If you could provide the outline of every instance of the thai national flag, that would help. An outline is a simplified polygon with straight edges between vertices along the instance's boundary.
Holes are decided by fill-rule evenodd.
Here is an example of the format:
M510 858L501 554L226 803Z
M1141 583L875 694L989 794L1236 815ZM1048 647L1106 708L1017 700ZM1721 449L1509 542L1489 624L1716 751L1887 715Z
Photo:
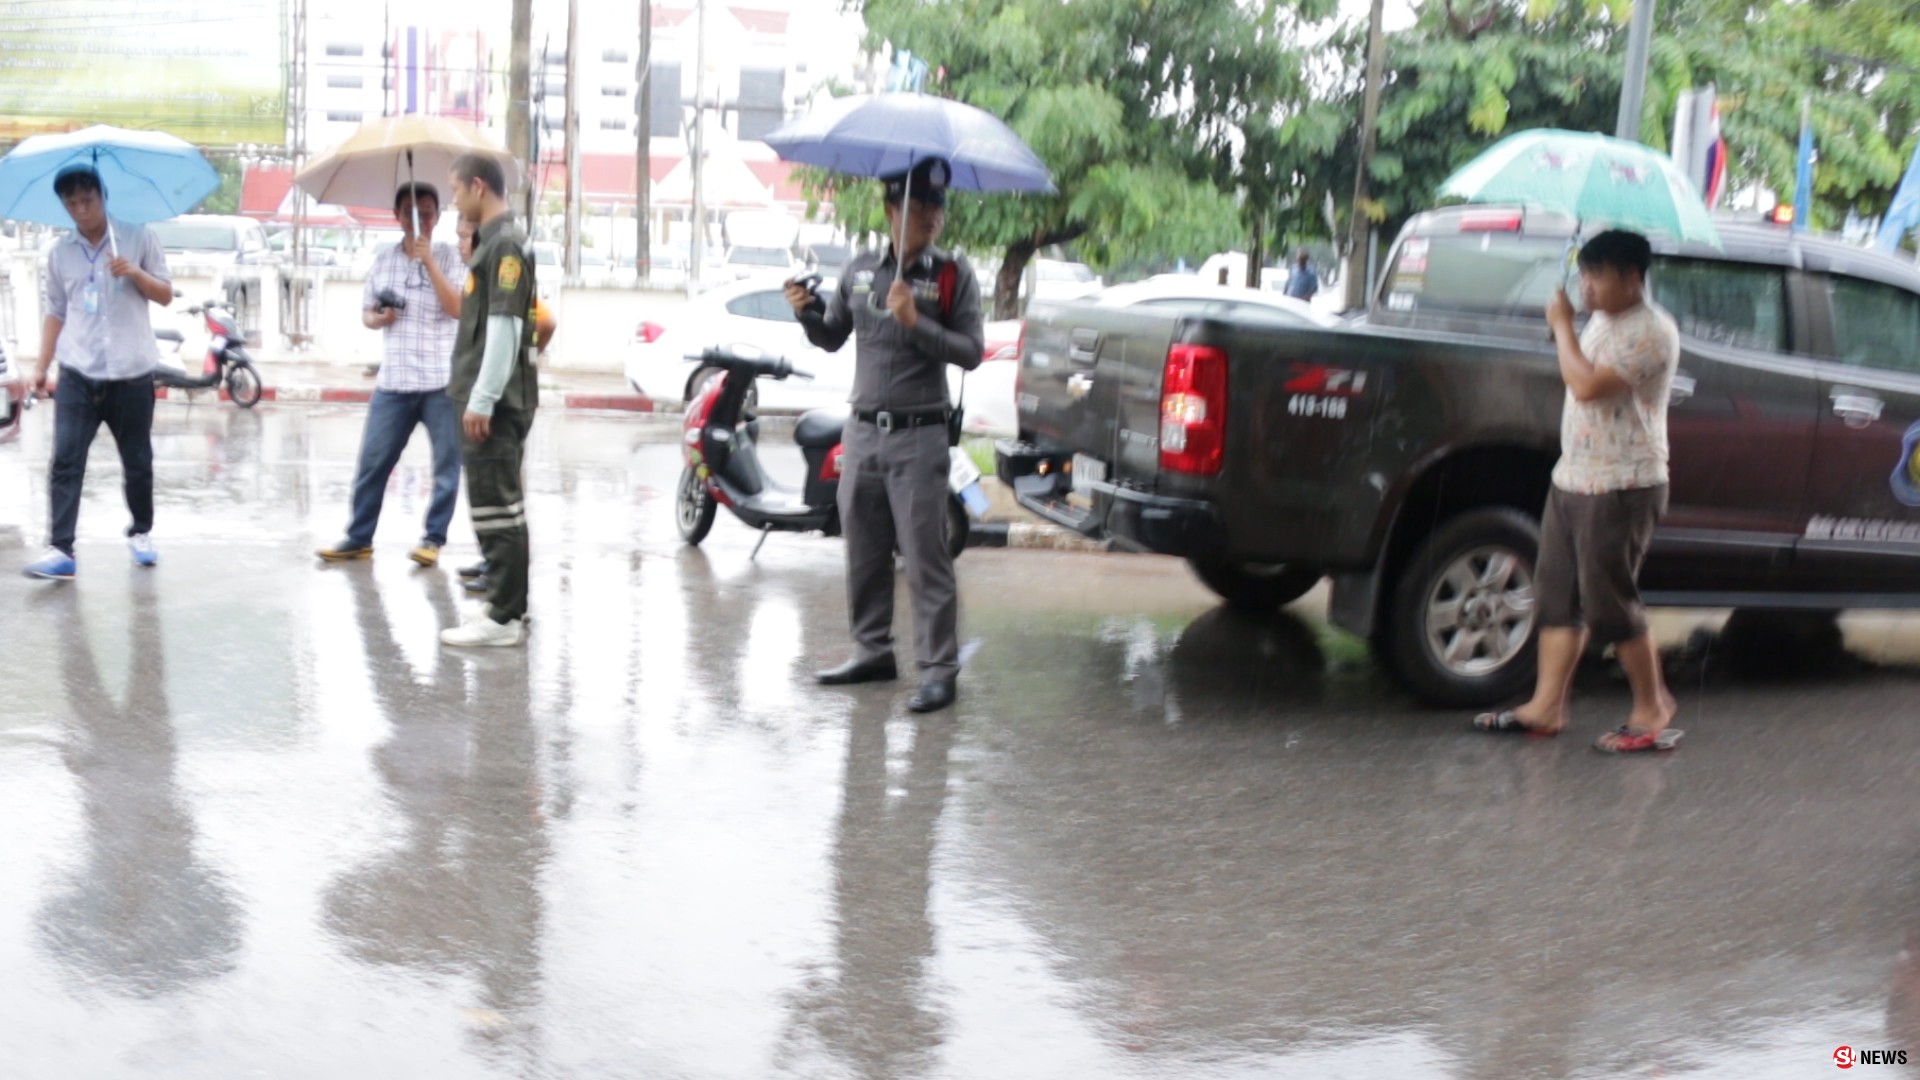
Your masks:
M1706 158L1704 202L1709 209L1716 206L1724 190L1726 167L1727 148L1722 134L1719 108L1717 102L1712 107L1710 124L1705 141L1706 149Z

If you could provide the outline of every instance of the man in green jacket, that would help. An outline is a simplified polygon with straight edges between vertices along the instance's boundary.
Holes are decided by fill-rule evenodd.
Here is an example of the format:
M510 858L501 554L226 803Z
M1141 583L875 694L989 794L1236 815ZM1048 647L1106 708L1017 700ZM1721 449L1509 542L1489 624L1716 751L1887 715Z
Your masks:
M448 391L462 411L462 444L473 523L487 566L487 604L460 626L442 630L441 641L448 646L517 646L525 642L530 550L522 481L524 446L539 399L533 345L534 265L505 198L505 172L497 159L472 153L455 161L451 174L452 198L463 219L476 224L474 253L469 263Z

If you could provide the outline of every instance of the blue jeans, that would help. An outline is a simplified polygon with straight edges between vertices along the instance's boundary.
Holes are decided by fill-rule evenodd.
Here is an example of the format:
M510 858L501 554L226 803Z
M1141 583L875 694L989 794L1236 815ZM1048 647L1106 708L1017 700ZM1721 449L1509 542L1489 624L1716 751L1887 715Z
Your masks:
M127 536L150 532L153 522L153 456L150 431L154 412L154 384L152 374L124 380L94 380L62 365L55 395L56 410L54 448L50 471L50 546L72 557L84 476L91 446L102 423L109 428L115 440L123 468L123 488L132 519Z
M370 546L374 535L391 472L397 464L416 426L425 426L431 441L434 477L433 497L426 517L424 540L444 546L455 508L461 472L460 429L456 405L444 390L421 392L393 392L376 389L370 403L353 487L352 504L353 516L345 538L351 546Z

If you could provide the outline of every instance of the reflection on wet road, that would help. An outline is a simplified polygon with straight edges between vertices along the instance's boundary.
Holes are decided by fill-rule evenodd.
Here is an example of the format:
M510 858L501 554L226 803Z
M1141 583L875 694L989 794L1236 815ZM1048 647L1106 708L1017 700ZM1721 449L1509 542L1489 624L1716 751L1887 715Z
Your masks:
M963 633L974 649L956 714L912 719L902 685L821 691L808 674L845 651L838 542L778 536L751 562L752 533L724 519L703 550L678 545L666 497L679 469L670 431L580 417L536 427L528 511L536 542L533 635L526 651L447 653L433 639L462 603L451 569L474 552L463 523L446 570L418 572L403 560L431 485L419 447L397 475L373 563L318 569L308 555L343 525L359 412L161 410L159 569L136 573L123 555L113 455L96 454L75 585L49 588L12 575L44 527L44 431L0 452L0 820L8 822L0 913L0 1076L28 1078L1157 1078L1814 1075L1841 1045L1920 1051L1920 727L1920 619L1849 618L1844 652L1776 642L1746 626L1702 633L1672 661L1689 742L1671 757L1618 760L1589 752L1584 740L1490 739L1408 701L1312 608L1260 619L1216 608L1176 563L1143 559L974 550L962 559ZM1626 707L1625 688L1599 666L1586 673L1576 723L1588 738ZM1699 619L1677 615L1661 628L1676 644Z

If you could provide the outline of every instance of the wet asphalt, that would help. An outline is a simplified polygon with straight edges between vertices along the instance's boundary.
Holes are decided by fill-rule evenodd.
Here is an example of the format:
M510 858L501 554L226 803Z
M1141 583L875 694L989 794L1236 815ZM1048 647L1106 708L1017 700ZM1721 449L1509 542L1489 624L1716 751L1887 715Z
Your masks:
M430 489L423 446L397 472L372 563L319 568L309 552L340 535L362 413L350 408L162 406L157 423L159 568L130 567L112 443L97 445L81 522L80 581L53 586L17 577L45 530L46 410L0 459L0 1078L744 1078L1787 1077L1833 1075L1835 1048L1902 1049L1920 1065L1920 617L1846 619L1844 645L1687 613L1662 618L1687 739L1671 756L1610 759L1586 745L1625 711L1624 684L1600 664L1583 672L1575 733L1553 741L1475 735L1461 715L1422 710L1391 685L1356 642L1328 630L1313 600L1269 619L1218 609L1176 562L1146 558L975 549L960 561L969 659L956 711L922 720L903 709L911 684L825 691L808 678L846 650L838 542L777 536L750 562L754 534L724 516L703 549L680 546L672 525L674 429L578 415L539 421L529 471L535 627L526 650L445 652L434 638L462 604L451 568L475 555L463 505L446 568L421 572L404 559ZM1864 1066L1842 1075L1920 1075L1920 1068Z

